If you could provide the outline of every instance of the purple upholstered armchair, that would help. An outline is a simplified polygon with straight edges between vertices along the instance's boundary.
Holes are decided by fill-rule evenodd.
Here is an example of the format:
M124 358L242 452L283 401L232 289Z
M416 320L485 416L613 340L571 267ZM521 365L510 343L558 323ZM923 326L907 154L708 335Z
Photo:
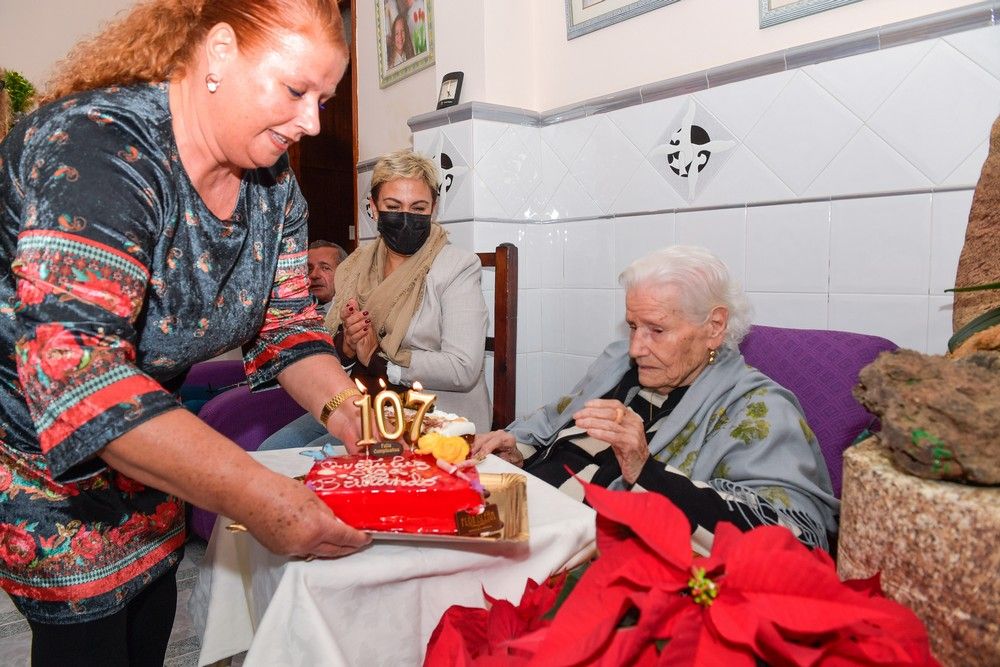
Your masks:
M199 417L211 427L234 441L247 451L254 451L269 436L306 412L283 389L277 388L251 393L247 386L238 386L212 398L200 410ZM191 517L191 530L206 540L210 537L216 518L216 514L194 506Z
M754 325L740 346L746 361L794 393L799 400L809 424L817 438L829 470L835 494L840 496L842 477L842 454L864 430L877 428L878 420L854 399L852 389L858 381L859 371L883 351L898 348L892 341L875 336L840 331L796 329Z

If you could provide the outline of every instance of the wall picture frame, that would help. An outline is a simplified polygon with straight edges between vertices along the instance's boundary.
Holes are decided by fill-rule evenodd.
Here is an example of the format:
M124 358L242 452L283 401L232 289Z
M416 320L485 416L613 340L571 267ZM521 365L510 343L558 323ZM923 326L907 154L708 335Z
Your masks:
M376 32L380 88L385 88L434 64L434 45L432 0L375 0Z
M760 16L758 25L761 29L856 2L860 0L758 0Z
M567 40L571 40L586 34L673 3L679 0L565 0L567 23Z

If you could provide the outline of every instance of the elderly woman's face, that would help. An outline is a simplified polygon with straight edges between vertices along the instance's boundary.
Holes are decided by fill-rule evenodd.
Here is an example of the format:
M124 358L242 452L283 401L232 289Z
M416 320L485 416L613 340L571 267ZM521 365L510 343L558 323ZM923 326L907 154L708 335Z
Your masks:
M709 350L719 348L724 338L727 318L727 311L721 307L714 309L706 322L699 324L689 323L681 309L678 289L672 285L637 285L626 293L626 319L631 331L629 354L637 363L640 385L665 395L675 388L690 385L708 364Z
M270 45L257 52L237 52L217 66L221 80L218 92L210 97L220 114L214 125L214 137L223 162L235 164L243 168L267 167L273 165L288 148L306 135L317 135L320 129L319 106L332 96L345 70L346 55L327 40L315 35L289 32L276 33Z

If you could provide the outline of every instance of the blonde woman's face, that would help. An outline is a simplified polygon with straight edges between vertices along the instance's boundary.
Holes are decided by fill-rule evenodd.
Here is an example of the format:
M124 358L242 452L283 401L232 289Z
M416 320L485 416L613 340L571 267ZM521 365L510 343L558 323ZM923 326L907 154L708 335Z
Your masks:
M373 203L375 211L397 211L421 214L431 214L434 204L431 189L424 180L413 178L396 178L382 184L379 190L378 197Z
M347 65L346 55L327 40L308 34L281 32L259 52L239 53L225 64L218 93L211 95L212 111L217 114L213 125L222 160L246 169L271 166L295 143L305 136L317 135L320 130L319 108L333 95Z

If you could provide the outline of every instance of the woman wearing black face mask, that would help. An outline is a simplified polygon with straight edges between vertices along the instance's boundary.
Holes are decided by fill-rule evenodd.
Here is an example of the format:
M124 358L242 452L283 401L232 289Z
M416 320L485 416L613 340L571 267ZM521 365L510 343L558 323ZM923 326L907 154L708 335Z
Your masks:
M484 376L484 347L488 314L481 290L481 265L477 255L449 244L445 230L432 220L438 192L438 172L432 161L406 149L385 156L374 166L369 204L380 235L372 242L363 244L338 266L335 279L336 295L325 322L333 334L344 365L374 393L379 390L378 379L384 379L399 392L418 380L424 389L437 395L436 409L461 415L474 422L478 432L489 432L491 407ZM329 433L308 414L268 438L259 450L302 446L320 437L329 441Z

